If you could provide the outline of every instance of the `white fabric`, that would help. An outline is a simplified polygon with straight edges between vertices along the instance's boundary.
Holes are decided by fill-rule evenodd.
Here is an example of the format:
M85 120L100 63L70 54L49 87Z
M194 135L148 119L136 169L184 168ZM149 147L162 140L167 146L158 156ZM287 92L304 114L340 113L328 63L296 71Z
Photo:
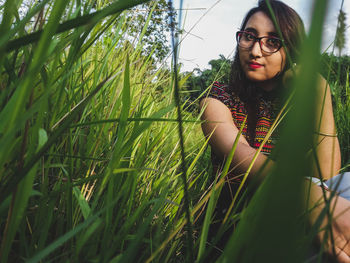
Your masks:
M338 195L346 199L350 200L350 172L344 172L346 173L339 174L326 181L325 182L329 189L338 193Z

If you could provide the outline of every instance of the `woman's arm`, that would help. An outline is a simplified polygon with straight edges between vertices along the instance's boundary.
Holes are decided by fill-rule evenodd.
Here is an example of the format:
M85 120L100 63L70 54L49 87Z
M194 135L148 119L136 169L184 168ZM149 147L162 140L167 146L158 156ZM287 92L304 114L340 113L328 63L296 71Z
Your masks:
M317 158L315 158L313 164L314 168L312 176L327 179L338 174L341 166L341 157L339 143L336 133L336 129L333 115L333 111L330 88L325 79L320 74L318 77L318 84L316 88L316 102L315 121L316 125L315 130L315 151ZM326 241L326 252L331 255L335 252L337 261L343 263L350 263L350 202L342 197L336 196L331 201L331 219L324 218L321 225L321 230L318 235L318 239L321 245L325 237L325 229L331 229L333 234L333 243L329 231ZM312 209L310 213L310 223L314 224L322 211L324 210L326 204L325 202L322 188L312 183L308 193L309 185L305 180L305 196L308 201L307 206ZM293 76L291 73L287 73L284 80ZM326 198L330 199L330 192L326 192Z
M315 136L317 161L314 162L314 176L324 179L328 179L338 174L341 167L341 158L339 142L337 136L333 113L330 88L325 79L319 75L318 80L316 103L316 123ZM330 211L332 216L330 221L326 216L322 222L321 229L332 229L333 238L333 242L329 231L326 241L326 251L330 254L336 253L335 257L339 263L350 263L350 201L336 195L331 201ZM310 189L309 202L308 206L313 208L310 215L310 221L313 225L325 206L325 203L321 187L317 186L313 184ZM321 244L322 244L326 231L323 230L318 233L318 238ZM326 198L330 199L330 192L326 192Z
M316 88L315 134L314 143L316 151L317 161L314 162L314 173L312 176L321 178L326 180L338 174L341 167L341 157L339 143L337 136L335 124L333 115L333 111L330 88L326 80L319 74L318 77L318 84ZM300 66L295 68L287 70L288 71L284 73L283 80L284 85L287 86L291 83L294 76L299 74L300 70Z
M209 142L214 152L219 156L223 158L227 157L232 148L238 133L238 129L233 122L231 113L227 106L218 100L213 98L204 98L200 103L200 108L204 110L201 118L206 121L202 125L202 129L205 136L211 136ZM251 147L250 146L243 136L240 136L236 150L234 154L231 166L236 174L241 174L246 172L257 150ZM249 176L256 176L267 159L263 154L259 154L252 168ZM262 176L269 170L270 161L262 172Z
M317 86L316 109L316 115L315 144L318 163L320 169L321 175L319 173L317 167L317 163L315 162L314 176L320 178L327 179L338 174L341 167L341 157L339 143L337 136L335 124L333 115L333 111L331 97L330 88L325 79L319 74L319 85Z

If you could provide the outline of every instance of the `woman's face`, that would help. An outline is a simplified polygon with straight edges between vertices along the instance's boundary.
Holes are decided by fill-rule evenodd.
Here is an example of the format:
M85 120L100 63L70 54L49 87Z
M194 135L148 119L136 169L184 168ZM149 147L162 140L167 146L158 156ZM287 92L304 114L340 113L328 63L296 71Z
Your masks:
M242 68L249 80L256 82L260 82L260 86L266 90L270 90L274 88L274 80L271 80L280 72L282 72L285 65L285 61L286 55L283 47L274 53L266 53L260 49L259 41L256 41L250 49L244 49L239 46L239 57ZM250 17L244 29L244 30L252 33L256 37L273 36L278 37L277 32L272 21L270 19L265 13L258 11Z

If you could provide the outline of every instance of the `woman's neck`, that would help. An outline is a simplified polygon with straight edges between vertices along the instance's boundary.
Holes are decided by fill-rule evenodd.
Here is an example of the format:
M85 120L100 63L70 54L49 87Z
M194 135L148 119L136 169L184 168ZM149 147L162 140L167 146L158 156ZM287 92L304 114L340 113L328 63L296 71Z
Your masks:
M263 82L256 83L256 85L259 89L260 88L266 92L270 92L274 90L278 85L278 81L277 83L276 79L270 79L272 80L268 80Z

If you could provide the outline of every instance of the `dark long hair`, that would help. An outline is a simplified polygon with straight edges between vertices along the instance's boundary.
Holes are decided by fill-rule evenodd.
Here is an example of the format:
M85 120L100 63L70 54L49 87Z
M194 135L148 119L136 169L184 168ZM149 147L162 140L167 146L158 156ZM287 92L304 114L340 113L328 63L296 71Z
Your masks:
M246 15L242 23L240 30L244 30L248 21L252 15L260 11L267 15L274 22L267 3L268 1L276 20L277 24L276 29L279 28L282 35L282 39L284 40L286 54L289 54L291 61L287 59L283 71L275 77L278 82L285 71L290 68L292 64L297 62L298 55L300 54L300 48L301 44L305 38L305 32L304 25L300 17L295 10L282 2L275 0L260 0L257 7L251 9ZM234 59L231 65L231 72L228 85L230 90L240 97L241 100L247 105L248 117L247 124L248 122L248 132L250 135L251 140L254 140L255 132L257 109L257 96L258 90L255 83L247 79L245 73L243 72L239 58L239 50L237 45L237 47Z

